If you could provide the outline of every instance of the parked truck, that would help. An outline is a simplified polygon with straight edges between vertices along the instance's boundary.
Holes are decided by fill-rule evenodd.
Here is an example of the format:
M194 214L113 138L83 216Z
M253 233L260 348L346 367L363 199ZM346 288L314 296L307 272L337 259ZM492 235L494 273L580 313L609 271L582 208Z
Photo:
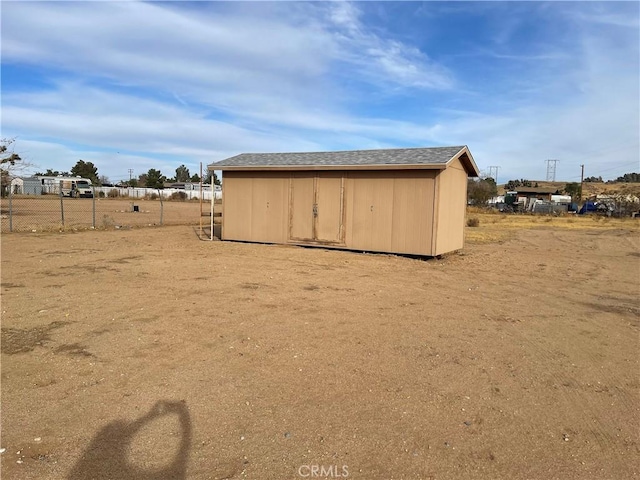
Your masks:
M62 196L66 196L74 198L82 197L89 198L93 198L93 191L90 179L78 178L76 179L68 179L60 180L60 191Z

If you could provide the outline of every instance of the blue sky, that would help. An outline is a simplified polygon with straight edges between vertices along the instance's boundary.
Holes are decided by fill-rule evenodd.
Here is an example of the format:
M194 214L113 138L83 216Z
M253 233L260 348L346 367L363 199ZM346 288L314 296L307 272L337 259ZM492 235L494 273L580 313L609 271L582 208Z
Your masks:
M556 179L579 181L581 164L585 164L585 175L609 178L640 169L640 6L639 2L207 2L2 2L2 137L17 137L16 151L38 169L68 170L80 159L93 162L112 182L129 178L128 168L137 176L154 167L171 177L181 163L197 174L200 161L205 165L243 152L311 151L468 145L481 171L499 165L499 182L514 178L546 179L546 159L558 159Z

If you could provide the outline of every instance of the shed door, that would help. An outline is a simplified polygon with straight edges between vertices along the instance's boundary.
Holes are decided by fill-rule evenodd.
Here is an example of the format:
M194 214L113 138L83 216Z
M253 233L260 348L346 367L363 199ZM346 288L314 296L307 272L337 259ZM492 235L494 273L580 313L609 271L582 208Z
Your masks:
M344 202L343 188L344 182L342 174L338 173L320 173L316 174L295 174L291 177L290 198L290 223L289 228L290 240L317 243L344 244L343 222Z
M289 224L289 236L290 240L313 241L314 235L314 219L312 215L315 201L315 176L311 175L298 174L294 174L291 179L290 187Z
M341 173L321 173L316 178L316 185L315 192L316 196L315 227L315 235L314 239L319 242L336 243L344 243L342 232L343 202L343 178Z

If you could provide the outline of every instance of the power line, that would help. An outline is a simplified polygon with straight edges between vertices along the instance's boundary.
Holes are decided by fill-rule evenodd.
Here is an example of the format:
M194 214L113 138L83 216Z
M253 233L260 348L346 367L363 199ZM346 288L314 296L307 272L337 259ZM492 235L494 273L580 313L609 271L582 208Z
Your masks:
M607 148L598 150L594 150L586 152L581 152L579 156L579 160L568 163L564 160L562 164L572 166L579 165L585 160L602 157L604 153L608 156L616 152L627 150L632 147L637 147L639 143L635 142L621 145L616 148Z
M623 169L624 168L634 166L638 166L638 162L628 162L623 164L619 164L613 167L603 168L605 169L599 169L588 173L592 176L602 176L602 173L609 172L615 170ZM576 176L567 177L570 179L576 179L580 177L576 175Z

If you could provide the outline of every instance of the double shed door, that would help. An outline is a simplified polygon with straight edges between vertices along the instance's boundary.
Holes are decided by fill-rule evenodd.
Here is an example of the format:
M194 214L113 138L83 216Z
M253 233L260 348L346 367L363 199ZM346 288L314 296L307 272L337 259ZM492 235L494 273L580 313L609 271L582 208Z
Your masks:
M294 173L290 180L289 213L289 241L344 245L344 175L340 172L320 172L316 173Z

